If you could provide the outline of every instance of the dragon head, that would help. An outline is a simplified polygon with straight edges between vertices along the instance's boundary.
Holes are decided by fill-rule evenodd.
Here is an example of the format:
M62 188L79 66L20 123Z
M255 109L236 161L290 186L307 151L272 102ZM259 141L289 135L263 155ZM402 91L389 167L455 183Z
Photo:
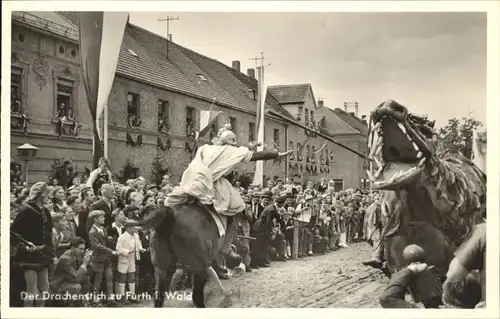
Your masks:
M433 131L434 122L426 122L425 119L409 113L407 108L392 100L388 100L378 106L372 114L371 119L373 125L368 140L370 158L376 164L368 174L370 178L374 183L374 188L382 190L393 190L405 188L415 184L421 178L427 169L432 169L429 164L437 159L436 152L437 136Z

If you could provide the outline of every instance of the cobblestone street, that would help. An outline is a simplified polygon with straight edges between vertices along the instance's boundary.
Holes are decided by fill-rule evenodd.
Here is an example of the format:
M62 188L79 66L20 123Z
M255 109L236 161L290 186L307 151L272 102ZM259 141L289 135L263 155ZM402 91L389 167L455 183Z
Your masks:
M366 243L356 243L347 248L319 256L310 257L294 261L283 262L274 262L270 268L261 268L237 278L223 281L223 284L233 292L231 301L225 300L209 282L206 288L206 299L208 307L243 307L280 308L289 307L300 308L304 307L323 308L368 308L379 307L378 296L388 282L387 278L379 271L363 266L360 262L371 255L371 247ZM194 307L191 301L167 300L164 307ZM143 307L153 307L152 302L148 301L136 305Z

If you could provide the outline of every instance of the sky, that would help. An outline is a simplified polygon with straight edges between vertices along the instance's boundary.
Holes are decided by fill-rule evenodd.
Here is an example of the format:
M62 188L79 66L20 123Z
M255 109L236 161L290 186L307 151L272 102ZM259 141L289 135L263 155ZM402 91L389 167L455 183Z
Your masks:
M450 118L470 115L486 125L486 29L487 21L485 13L445 13L441 12L411 13L203 13L131 12L129 22L166 37L166 23L157 21L169 15L180 19L170 22L170 31L174 42L228 65L238 59L241 63L241 71L255 67L255 62L249 59L264 53L265 63L265 85L311 83L316 99L323 99L326 106L332 108L343 107L344 102L358 101L360 114L367 114L381 102L392 99L408 107L411 112L428 115L440 127L445 125Z

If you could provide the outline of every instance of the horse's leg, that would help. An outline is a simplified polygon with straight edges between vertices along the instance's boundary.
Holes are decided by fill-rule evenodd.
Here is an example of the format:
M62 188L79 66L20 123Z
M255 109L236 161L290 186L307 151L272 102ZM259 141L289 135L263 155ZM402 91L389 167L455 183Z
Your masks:
M156 287L154 305L155 308L159 308L163 307L165 296L167 280L167 271L159 267L155 267L156 285Z
M169 290L171 291L175 291L178 285L180 280L183 278L184 270L181 268L176 268L176 269L173 275L169 286Z
M214 268L210 266L207 270L206 273L206 277L211 280L214 281L224 294L226 291L221 281Z
M198 273L194 274L193 287L192 298L193 302L197 308L205 308L204 295L204 289L208 279L207 273L201 272L202 273ZM215 277L218 279L218 278L214 270Z

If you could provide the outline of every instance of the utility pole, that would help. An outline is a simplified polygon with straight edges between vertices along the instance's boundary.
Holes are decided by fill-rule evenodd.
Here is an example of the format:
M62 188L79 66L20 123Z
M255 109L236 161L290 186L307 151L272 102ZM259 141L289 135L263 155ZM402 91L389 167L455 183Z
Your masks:
M257 93L257 104L256 121L257 131L256 129L257 142L263 144L257 150L262 150L265 144L264 129L264 103L266 91L264 93L264 55L261 51L260 57L250 58L249 60L255 61L257 72L257 80L258 84ZM256 167L253 184L256 185L262 185L263 181L263 162L259 160L256 164ZM258 65L260 60L260 67Z
M169 32L169 29L170 21L180 20L179 19L178 17L174 17L168 16L165 18L158 18L158 21L161 22L166 22L167 36L166 35L167 40L166 47L166 54L168 60L169 58L169 41L171 41L171 36Z

